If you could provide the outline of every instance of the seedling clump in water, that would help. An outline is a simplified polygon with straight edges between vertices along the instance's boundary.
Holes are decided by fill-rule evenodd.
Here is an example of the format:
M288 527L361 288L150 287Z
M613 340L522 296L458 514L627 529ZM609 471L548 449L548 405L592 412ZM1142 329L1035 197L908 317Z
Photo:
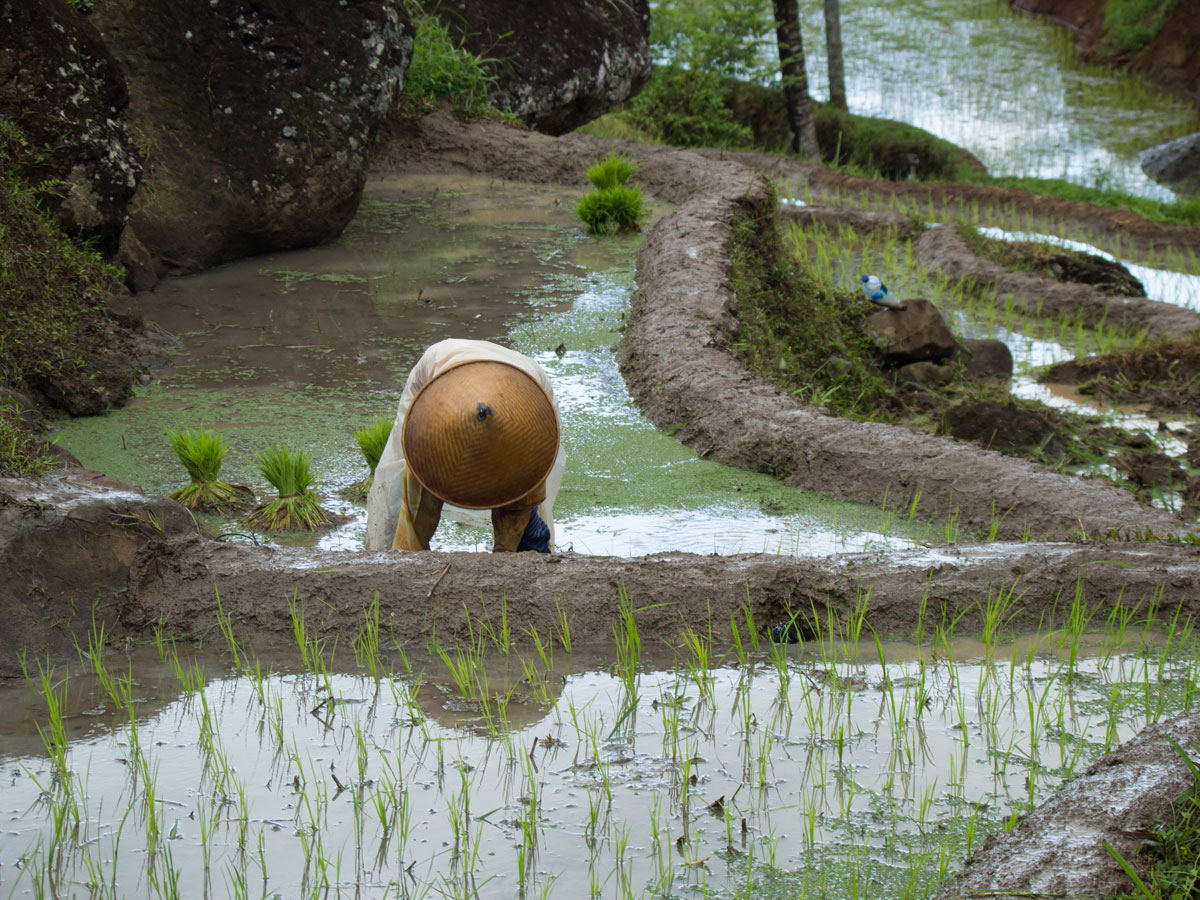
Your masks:
M346 492L358 497L364 497L369 493L373 480L374 473L391 434L395 420L381 413L368 424L354 430L353 435L369 467L369 473L363 480L349 487Z
M177 456L191 479L189 484L169 495L177 502L190 509L213 509L218 510L235 505L245 500L246 489L218 480L220 468L227 451L227 446L220 434L209 430L185 429L169 432L168 439Z
M588 168L587 174L595 189L580 200L576 210L591 234L621 233L639 230L644 214L642 193L640 189L626 184L627 179L636 171L636 165L621 155L612 154Z
M314 481L308 456L302 449L294 451L285 445L272 444L256 458L260 473L279 493L278 498L255 509L246 519L248 525L271 531L290 530L312 530L332 523L333 519L320 505L313 490Z

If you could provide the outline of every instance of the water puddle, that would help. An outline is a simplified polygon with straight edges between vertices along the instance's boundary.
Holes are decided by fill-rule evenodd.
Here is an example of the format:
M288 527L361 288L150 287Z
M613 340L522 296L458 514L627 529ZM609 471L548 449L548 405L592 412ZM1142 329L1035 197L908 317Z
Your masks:
M187 480L164 436L174 428L205 427L220 431L230 447L221 478L253 486L262 498L273 492L255 469L254 457L273 441L305 449L311 457L325 508L345 517L348 523L320 534L275 536L276 541L331 549L361 549L365 528L365 506L339 493L368 474L351 432L381 412L391 417L408 370L427 345L448 336L501 340L538 359L549 373L562 409L568 469L555 510L560 547L594 555L635 555L675 550L702 553L773 552L816 554L884 546L909 546L922 535L885 512L803 495L771 478L708 461L648 424L629 398L611 348L619 339L633 285L633 261L640 238L587 238L574 215L580 190L459 176L417 176L370 182L359 214L339 241L329 246L243 261L165 283L144 299L146 316L180 338L171 363L122 410L60 424L59 441L86 465L164 495ZM434 549L488 549L491 528L448 522L434 535ZM236 537L247 531L239 522L203 518L212 530Z
M99 896L172 896L181 885L193 896L370 896L729 897L779 881L832 897L901 895L923 896L991 831L1002 829L1105 750L1195 700L1198 655L1188 627L1170 639L1119 609L1103 635L1080 630L1094 611L1079 609L1074 628L998 643L1012 596L993 598L982 642L929 633L919 646L859 639L862 619L834 628L821 643L758 645L754 622L718 635L687 630L670 647L642 645L632 612L617 631L616 649L566 652L561 634L519 656L494 629L474 645L381 652L368 626L355 642L356 666L334 665L332 645L314 640L264 659L235 644L242 671L223 652L181 656L170 643L106 657L91 654L87 666L0 688L0 770L3 774L0 885L10 896L53 896L76 884Z

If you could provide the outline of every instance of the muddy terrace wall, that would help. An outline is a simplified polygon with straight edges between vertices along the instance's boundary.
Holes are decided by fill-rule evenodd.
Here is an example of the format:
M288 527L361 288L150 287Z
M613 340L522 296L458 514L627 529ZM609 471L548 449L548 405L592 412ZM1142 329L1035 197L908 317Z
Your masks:
M403 644L423 641L434 629L443 641L467 637L465 616L498 616L503 605L517 641L531 624L542 634L554 633L558 603L567 611L574 643L609 645L623 589L639 608L639 629L667 640L711 620L717 638L727 634L729 619L747 605L763 631L796 615L803 633L814 635L812 619L846 621L863 598L869 598L868 621L877 631L909 633L923 614L927 633L956 619L958 634L981 630L985 603L1008 591L1019 601L1012 626L1034 628L1067 613L1076 596L1093 603L1157 604L1160 615L1200 615L1200 554L1180 544L1051 545L998 543L954 548L809 559L761 554L722 557L675 553L631 559L537 554L438 553L394 554L256 547L210 540L200 535L186 512L171 500L145 497L128 486L78 468L34 482L0 478L0 568L11 575L0 588L0 676L19 676L23 657L70 661L95 627L115 639L150 640L156 627L184 638L217 639L217 602L247 638L268 644L293 641L289 600L303 605L311 632L350 641L362 628L364 612L378 593L382 634Z

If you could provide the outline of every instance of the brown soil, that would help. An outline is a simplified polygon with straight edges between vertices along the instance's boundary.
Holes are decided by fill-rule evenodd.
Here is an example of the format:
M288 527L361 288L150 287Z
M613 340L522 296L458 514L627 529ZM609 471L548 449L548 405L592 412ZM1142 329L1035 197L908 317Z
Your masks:
M1145 298L1115 295L1088 284L1058 281L1034 272L1012 271L973 252L955 227L945 226L926 230L915 243L921 263L939 271L948 278L973 278L978 289L992 289L1000 301L1011 297L1018 307L1033 315L1068 318L1081 315L1086 324L1097 325L1103 322L1133 329L1144 328L1153 336L1176 336L1200 329L1200 314L1172 304ZM1190 242L1192 228L1180 227L1180 238Z
M464 615L483 616L504 604L514 634L531 625L550 633L557 602L565 605L576 641L608 644L623 588L639 607L638 627L666 637L710 618L719 633L739 607L749 604L760 627L781 623L794 610L845 614L869 592L869 622L880 632L910 632L922 605L933 622L958 618L958 630L977 628L988 594L1015 585L1023 601L1016 625L1051 621L1062 596L1098 603L1157 601L1162 613L1200 614L1200 554L1192 544L1155 542L990 544L942 550L808 559L755 555L719 558L674 553L636 559L527 554L321 552L225 544L202 538L181 507L77 469L35 482L0 479L0 564L10 575L0 587L0 674L16 674L21 650L68 659L95 621L113 635L147 640L158 625L188 636L213 632L217 597L242 634L290 637L289 600L301 603L315 632L351 637L360 629L364 610L378 592L384 631L401 642L419 641L434 628L444 641L465 633ZM963 525L985 530L998 515L1000 536L1140 536L1183 532L1183 522L1104 482L1081 480L971 445L882 425L842 420L801 404L748 372L722 346L736 328L735 301L725 278L733 214L762 205L771 194L760 166L787 180L879 193L921 191L948 207L983 196L987 189L874 183L771 157L709 155L574 136L553 138L492 123L464 125L440 114L419 122L393 121L374 162L376 172L469 172L530 181L584 184L584 164L618 147L640 163L635 179L646 191L677 206L647 237L639 255L631 320L618 355L631 390L651 419L700 451L741 467L768 471L797 486L875 503L909 503L919 490L921 513L958 514ZM1173 228L1120 213L1027 198L1033 213L1084 222L1097 232L1116 230L1147 246L1171 243L1200 248L1200 229ZM1107 822L1106 812L1074 803L1055 822ZM1004 856L971 869L1013 872L1006 885L1022 884L1019 867ZM1109 837L1123 852L1132 853L1140 836L1119 823ZM1170 765L1171 750L1160 741L1147 744L1161 765ZM1112 874L1116 863L1097 860L1084 875Z
M1200 407L1200 339L1193 337L1160 341L1141 349L1064 362L1053 366L1046 371L1043 382L1076 385L1082 391L1110 401L1124 403L1146 403L1156 412L1192 414Z
M1097 255L1079 251L1059 249L1047 244L1032 242L1009 242L979 237L978 253L982 247L981 255L1007 268L1027 271L1064 283L1086 284L1106 293L1129 297L1146 297L1145 288L1124 265Z
M466 635L465 610L478 617L505 604L515 634L530 624L546 635L554 630L557 600L568 612L573 639L581 645L609 643L622 587L639 607L639 627L670 640L685 624L712 621L719 635L739 608L748 604L763 632L798 611L826 622L826 609L847 617L869 591L869 622L882 633L910 633L923 602L929 623L956 621L959 632L979 631L988 593L1015 585L1023 605L1012 625L1033 628L1053 620L1060 597L1074 598L1077 582L1087 603L1122 601L1128 606L1158 596L1161 614L1200 615L1200 552L1176 543L1048 544L994 544L812 559L756 554L722 557L675 553L628 559L563 554L377 553L258 547L205 539L182 507L84 469L69 469L39 481L0 478L0 562L16 576L0 593L10 637L0 656L0 675L19 673L18 652L69 659L95 622L116 638L150 639L156 626L183 637L200 637L215 631L217 600L245 634L291 638L290 599L304 604L314 633L352 638L362 626L363 612L378 592L384 633L404 643L420 641L435 629L442 641Z

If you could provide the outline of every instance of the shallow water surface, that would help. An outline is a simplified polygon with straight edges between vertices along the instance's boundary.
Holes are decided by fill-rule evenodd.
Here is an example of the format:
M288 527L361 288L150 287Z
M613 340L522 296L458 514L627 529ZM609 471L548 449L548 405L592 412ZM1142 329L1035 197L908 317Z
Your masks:
M297 668L295 652L258 658L240 648L241 674L224 654L183 655L169 645L91 659L95 665L0 688L1 771L0 888L14 896L44 896L76 883L103 897L170 895L175 884L188 896L730 897L769 877L790 879L830 897L855 897L853 881L875 884L878 896L923 895L990 831L1003 827L1102 751L1194 699L1197 660L1188 629L1165 644L1161 633L1113 627L1098 637L1067 629L1005 643L953 641L927 634L923 646L859 641L853 621L808 644L759 645L750 621L735 632L684 631L671 649L622 627L613 647L565 652L560 636L548 635L541 652L508 650L507 635L476 624L489 637L469 647L410 648L407 656L371 650L368 631L355 642L358 666L333 665L329 642L307 641ZM995 625L1012 612L997 599Z
M569 465L555 511L559 547L595 555L634 555L671 550L706 553L771 552L818 554L877 546L909 546L921 535L884 512L801 494L771 478L707 460L651 426L631 402L611 348L620 338L633 285L633 258L641 237L595 239L584 236L573 211L581 190L456 176L418 176L371 182L361 211L339 241L329 246L243 261L193 276L169 280L144 299L146 316L180 338L171 363L125 407L106 416L61 423L60 442L88 465L162 495L181 487L186 477L164 437L174 427L207 427L219 431L230 445L221 478L253 486L263 498L272 492L255 469L254 457L273 441L308 451L326 508L348 518L347 524L316 535L280 535L276 540L331 549L361 549L365 528L365 506L341 493L368 473L350 432L381 412L391 418L408 370L429 343L451 336L500 340L535 358L547 369L560 403ZM489 549L490 528L445 523L434 536L434 549ZM245 533L240 523L206 520L218 532Z
M1013 12L1008 3L991 0L905 0L886 4L843 4L841 9L848 104L852 113L895 119L921 127L974 153L992 174L1052 178L1166 199L1175 194L1146 177L1136 162L1141 150L1200 128L1195 108L1145 85L1135 75L1081 63L1068 31L1047 21ZM800 5L808 76L816 97L828 98L822 3L808 0Z

